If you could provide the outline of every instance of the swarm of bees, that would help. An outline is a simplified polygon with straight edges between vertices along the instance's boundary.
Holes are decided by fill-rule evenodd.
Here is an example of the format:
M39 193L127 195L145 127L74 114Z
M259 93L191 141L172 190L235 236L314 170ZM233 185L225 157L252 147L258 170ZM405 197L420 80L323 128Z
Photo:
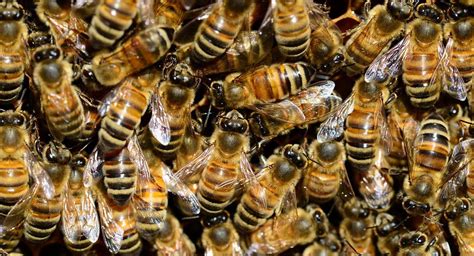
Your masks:
M228 0L206 1L178 0L0 0L0 225L0 254L10 255L372 255L474 255L474 87L474 2L470 0L365 0L327 1L299 0Z

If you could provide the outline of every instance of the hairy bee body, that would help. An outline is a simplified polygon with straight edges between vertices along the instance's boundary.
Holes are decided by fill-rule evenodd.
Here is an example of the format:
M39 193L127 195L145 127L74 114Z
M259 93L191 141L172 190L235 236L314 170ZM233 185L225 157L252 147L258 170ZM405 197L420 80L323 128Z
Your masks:
M293 58L297 58L303 55L309 47L311 30L308 12L305 0L287 1L281 0L277 0L273 12L273 22L275 34L275 38L278 44L278 47L281 53L285 56Z
M288 191L294 188L301 177L303 169L306 165L306 159L298 145L287 145L277 154L272 155L268 160L269 171L259 179L259 185L253 185L245 192L241 199L240 203L234 216L234 223L239 231L247 233L252 232L265 223L266 219L273 215L275 210L281 202Z
M174 29L160 25L155 25L147 28L130 37L119 47L109 53L99 54L94 57L92 61L92 70L95 76L100 83L105 86L110 86L115 85L127 77L142 70L158 61L168 50L171 46Z
M107 194L116 204L121 205L127 204L132 196L135 192L137 180L137 168L131 158L129 150L127 148L123 148L117 155L105 155L102 167L102 171L104 176L104 184L107 189Z
M240 240L239 234L238 234L231 221L227 219L227 221L221 223L217 223L209 227L205 227L201 236L201 241L207 253L211 253L214 255L243 255L243 251L241 249L239 244Z
M190 55L192 63L201 64L209 62L224 53L232 44L240 31L246 17L247 11L252 7L252 1L248 0L225 0L215 5L206 20L200 25L194 40Z
M393 15L393 12L389 11L386 6L378 5L370 10L368 21L361 26L350 38L345 44L346 48L345 55L346 62L351 65L346 66L346 73L352 76L362 72L374 61L377 56L388 49L392 41L404 31L405 23L403 20L411 15L411 11L405 10L400 12L401 16L397 17Z
M123 36L125 31L130 27L137 12L137 0L102 0L100 4L96 8L96 10L91 22L88 33L91 41L95 48L103 48L112 46L117 40Z
M465 84L472 84L474 73L474 68L471 66L474 61L474 49L472 45L474 44L474 17L467 17L466 18L444 24L444 28L443 26L445 38L452 38L454 41L452 52L451 61L453 65L459 70L460 74L464 80Z
M314 141L309 147L308 153L311 159L315 159L315 162L309 162L307 170L303 180L303 185L305 189L306 196L312 201L319 203L324 203L334 198L338 193L342 178L342 176L346 171L344 164L346 157L345 150L343 144L339 142L331 142L321 143Z
M26 53L27 50L23 41L27 38L27 27L23 20L23 11L20 5L15 1L14 1L0 3L0 13L2 17L0 20L0 29L2 32L0 36L0 72L2 75L0 78L0 104L13 103L19 96L22 89L22 85L24 78L24 73L28 64Z
M193 243L184 232L177 218L170 213L168 213L163 226L160 230L158 237L155 241L154 246L159 251L157 255L161 256L178 254L179 255L190 256L196 254L196 249Z
M472 208L472 201L467 198L452 198L448 203L446 210L444 214L449 223L449 229L451 234L456 240L460 251L460 255L469 255L474 253L474 239L473 224L474 212Z

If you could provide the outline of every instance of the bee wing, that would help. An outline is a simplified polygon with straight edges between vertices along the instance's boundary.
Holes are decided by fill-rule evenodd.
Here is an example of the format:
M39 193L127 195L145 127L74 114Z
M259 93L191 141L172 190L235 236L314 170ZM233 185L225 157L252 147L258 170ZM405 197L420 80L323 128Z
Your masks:
M89 157L89 158L85 167L83 175L83 180L84 186L88 188L90 187L95 183L102 178L102 173L100 167L99 169L100 165L104 162L101 156L99 156L99 152L97 148L95 148Z
M430 83L435 83L436 77L441 73L443 78L442 82L444 85L443 89L447 93L452 97L458 100L463 101L467 98L467 91L466 86L462 77L459 71L456 66L451 63L452 53L454 40L450 37L445 48L442 56L437 66L434 74L430 82Z
M281 122L287 123L291 123L296 125L304 123L306 119L302 109L290 100L291 99L286 99L276 103L260 104L254 106L256 112L269 117L274 120Z
M127 148L129 151L131 159L136 166L141 176L142 176L147 179L151 179L151 174L147 161L139 144L138 139L136 135L133 135L128 142Z
M17 202L15 204L10 210L6 216L2 216L2 224L0 227L0 237L8 236L8 232L20 226L24 222L25 217L24 213L28 208L31 200L37 192L40 186L36 183L31 187L30 187L26 194Z
M412 118L408 119L410 120L403 120L404 122L401 128L400 128L402 133L403 143L405 150L408 162L409 170L409 176L411 180L412 171L411 168L413 165L413 155L414 151L413 149L416 137L417 134L419 129L419 125L417 121Z
M284 195L275 211L275 215L278 216L283 213L290 213L296 210L297 208L297 198L296 194L295 187L291 187ZM288 214L290 218L291 219L288 219L290 223L291 223L297 220L292 218L294 217L299 217L296 215L292 214Z
M340 170L340 182L339 189L337 195L340 198L345 202L349 201L349 200L355 196L355 194L351 183L347 172L347 169L343 166Z
M179 177L172 173L171 169L167 166L163 164L163 178L167 187L169 191L177 196L189 205L189 208L193 214L199 214L200 210L200 205L198 200L196 196L182 181Z
M390 181L382 173L376 166L372 166L367 175L364 175L360 183L361 188L360 191L365 200L369 206L373 209L384 209L388 207L392 198L394 194L394 191Z
M189 177L202 170L207 164L214 150L215 146L211 145L198 156L194 159L184 166L174 174L174 176L181 180L184 180Z
M377 109L375 122L377 125L379 130L380 136L379 140L380 140L383 150L384 148L384 152L387 156L390 152L391 147L392 149L392 137L390 131L390 130L385 112L384 103L382 97L380 97L376 108Z
M53 183L49 175L44 169L41 164L37 161L33 154L29 151L27 151L24 156L29 172L33 177L35 183L39 185L40 189L42 189L42 190L44 194L47 199L52 199L55 195L55 188Z
M184 44L192 43L194 39L196 34L200 27L202 22L206 20L214 9L219 7L219 3L215 3L205 7L197 9L190 11L193 13L201 13L199 15L185 25L180 28L175 34L174 39L174 43L179 46L186 45Z
M365 74L364 78L366 82L379 81L384 81L390 77L397 77L400 73L403 58L404 58L409 48L410 42L410 36L408 35L398 43L392 48L385 53L378 55L368 68Z
M115 102L120 98L121 98L123 94L123 90L121 90L121 89L123 85L124 84L131 81L127 78L121 85L117 86L109 92L106 95L101 101L101 103L98 109L98 112L101 117L105 116L105 115L113 102Z
M168 145L170 141L171 137L169 122L169 116L166 112L160 98L157 94L152 94L152 106L151 104L152 115L148 127L152 134L154 138L158 140L162 145Z
M140 22L147 26L153 24L155 16L154 6L156 1L152 0L139 0L138 3L137 7L138 11L138 15Z
M109 251L114 254L117 254L121 247L123 238L124 232L123 228L114 220L113 215L113 211L111 207L104 201L106 200L101 194L98 198L98 212L99 212L102 234L105 244Z
M354 107L354 97L353 92L343 103L338 106L320 126L317 136L318 142L325 142L333 140L339 137L343 134L344 130L344 124L345 120L349 114L353 111Z

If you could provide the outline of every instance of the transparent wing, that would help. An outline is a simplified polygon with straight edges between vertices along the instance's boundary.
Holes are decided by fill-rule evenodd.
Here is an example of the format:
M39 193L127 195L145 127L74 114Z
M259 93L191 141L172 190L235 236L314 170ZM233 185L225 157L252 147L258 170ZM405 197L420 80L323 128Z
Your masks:
M283 213L291 213L291 212L296 210L297 208L297 198L296 194L295 187L291 187L284 195L280 203L276 209L275 210L275 215L277 216ZM297 220L292 218L297 217L299 217L297 215L293 214L288 214L289 219L287 220L291 223L296 221Z
M176 172L174 176L179 179L181 180L185 180L189 177L193 176L197 172L202 170L207 164L212 155L215 148L215 146L211 145L198 156L180 169Z
M301 124L305 122L306 118L301 108L289 99L285 99L276 103L262 104L254 106L256 112L275 120L282 122L289 123L296 125Z
M339 198L340 198L345 202L349 201L349 200L355 196L355 194L351 183L347 172L347 169L343 166L340 170L340 184L338 194L337 194Z
M42 95L42 108L46 110L45 113L51 113L48 115L48 119L55 119L59 117L62 118L63 122L68 123L72 121L70 119L71 113L77 113L78 109L69 107L71 106L75 106L78 108L84 109L76 90L74 90L72 86L68 86L61 89L63 90L56 93L50 92ZM61 108L56 107L61 105ZM72 97L68 97L69 94ZM83 114L83 110L81 111ZM75 102L77 103L70 103Z
M104 241L109 251L114 254L118 253L122 244L124 232L123 228L114 220L113 215L113 209L107 204L106 199L99 195L98 200L98 209L100 217L101 226L102 234Z
M189 208L193 214L200 214L200 205L198 200L195 194L176 176L172 172L170 168L163 164L163 178L167 186L169 191L179 197L184 202L189 205Z
M147 26L151 25L154 21L155 14L154 10L155 0L141 0L139 1L138 2L138 15L141 22L146 26Z
M385 176L381 172L378 167L372 166L368 173L364 175L360 183L360 191L365 200L369 206L373 209L385 209L389 207L392 198L394 194L394 191L390 180Z
M29 172L33 177L35 183L39 185L40 189L42 190L44 194L47 199L52 199L55 195L55 188L53 183L49 175L44 169L41 164L37 161L33 154L29 151L27 151L24 156Z
M119 98L123 97L123 90L121 90L122 86L126 83L132 82L128 79L121 84L122 85L117 86L109 92L106 95L101 101L101 104L98 109L98 112L101 117L105 116L105 115L113 102L116 102Z
M376 108L377 112L375 113L376 117L375 123L377 124L379 130L380 136L379 140L383 150L385 155L389 154L392 147L392 143L393 143L389 125L388 122L387 117L385 113L384 103L382 97L380 97Z
M154 138L158 140L162 145L168 145L170 141L171 135L169 123L169 116L166 112L160 98L157 94L152 94L152 106L151 104L152 115L148 127L152 134Z
M141 176L142 176L146 179L151 179L151 173L147 161L139 144L138 139L136 135L133 135L128 142L127 148L129 151L131 159L135 165L136 165Z
M36 183L31 187L30 187L28 191L10 210L6 216L2 216L2 224L0 227L0 237L3 237L8 234L8 232L14 229L22 224L25 218L24 212L28 209L31 200L37 192L40 186Z
M385 81L388 77L397 77L400 73L403 59L408 51L410 43L410 35L408 35L402 39L402 40L389 50L385 53L378 56L376 58L368 68L366 72L364 77L366 82L370 82L374 81L379 82Z
M454 40L451 38L449 38L441 58L437 66L434 74L430 83L435 83L435 77L441 73L443 78L442 80L443 86L444 91L454 98L458 100L463 101L467 98L467 91L466 86L462 77L459 71L456 66L451 63L452 53Z
M102 178L102 174L103 175L101 171L100 166L103 162L104 161L100 155L99 157L99 152L97 148L95 148L91 154L88 160L84 170L83 176L83 180L84 186L89 188L90 187L95 183Z
M345 120L349 114L353 111L354 107L354 96L352 93L344 102L335 109L333 113L331 113L329 117L321 124L318 132L317 137L318 142L325 142L333 140L339 137L343 134L344 130L344 124Z

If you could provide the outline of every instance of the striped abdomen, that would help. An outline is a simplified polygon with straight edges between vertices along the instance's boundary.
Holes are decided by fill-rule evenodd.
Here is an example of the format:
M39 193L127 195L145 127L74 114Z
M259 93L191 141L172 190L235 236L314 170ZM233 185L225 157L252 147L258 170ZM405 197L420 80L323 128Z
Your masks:
M229 15L222 4L213 10L209 16L200 26L198 32L195 37L190 56L193 63L200 64L208 62L223 54L231 45L241 29L245 12L233 15Z
M170 141L167 145L163 145L156 140L152 138L152 142L160 157L165 160L172 159L176 158L176 153L183 141L184 137L184 134L186 123L185 115L190 113L183 113L171 112L172 117L169 120L170 130L171 136Z
M11 209L27 192L29 188L29 175L25 165L22 160L5 159L0 161L0 213L6 215Z
M292 63L276 64L269 66L263 66L249 73L245 73L234 80L233 82L249 89L254 95L256 103L269 103L287 98L289 95L293 95L307 87L315 71L309 64L298 62L300 63Z
M372 164L375 158L376 145L379 139L379 128L376 122L376 113L378 113L377 102L372 102L368 103L354 104L354 111L346 118L345 145L348 157L347 159L353 168L362 171L367 171Z
M88 31L91 42L95 48L102 48L111 46L120 38L124 35L124 31L130 27L137 12L137 0L103 0L99 6L97 6L94 17L93 17Z
M238 174L240 160L239 156L229 159L225 156L218 155L215 154L210 160L203 172L199 183L197 196L202 207L206 212L213 213L219 212L225 208L230 202L234 195ZM226 183L225 186L221 184Z
M51 235L55 230L57 225L60 220L61 214L63 207L63 198L61 194L56 192L56 194L53 199L50 200L45 197L41 189L40 188L32 199L30 206L26 213L26 217L24 225L25 230L24 231L25 238L29 241L33 243L38 243L46 241Z
M135 255L141 250L142 244L138 233L136 229L136 222L131 205L121 206L116 205L112 205L112 203L109 203L112 209L112 217L117 224L122 228L123 232L123 237L120 248L119 254L131 255Z
M340 184L340 171L337 169L342 168L341 163L337 163L322 167L317 165L314 163L309 163L309 166L305 175L304 176L303 185L305 189L307 195L311 201L318 203L322 203L327 202L334 198L338 192Z
M311 32L308 11L305 6L306 1L302 0L298 0L291 4L279 3L283 1L277 1L276 6L273 12L275 38L278 44L279 49L282 54L288 57L295 58L302 56L308 48L310 41L310 36Z
M451 61L453 65L459 70L460 74L464 80L465 83L469 83L473 81L474 73L474 48L472 44L474 40L471 40L471 43L469 43L462 45L456 42L453 45L453 49Z
M13 251L18 245L22 236L23 236L23 227L22 222L20 225L13 229L8 230L2 233L3 237L0 238L0 248L4 250L5 252L9 253Z
M113 151L122 149L126 145L126 141L132 136L134 131L140 123L142 115L143 115L147 108L150 97L150 93L142 90L136 87L131 83L125 82L119 90L119 96L110 106L105 116L102 121L98 134L99 139L98 146L103 152Z
M137 170L135 165L130 158L130 154L127 148L123 148L119 154L111 156L105 155L103 164L102 169L104 177L104 184L107 189L107 193L110 198L114 200L114 202L120 205L127 204L135 191L137 179Z
M20 52L8 52L0 51L0 104L12 103L18 98L21 91L24 78L25 61Z
M413 179L425 175L431 176L435 182L440 182L441 178L449 157L450 149L450 139L448 125L441 116L435 113L430 115L421 123L421 127L414 144L413 167L412 173ZM433 187L437 187L435 183Z

